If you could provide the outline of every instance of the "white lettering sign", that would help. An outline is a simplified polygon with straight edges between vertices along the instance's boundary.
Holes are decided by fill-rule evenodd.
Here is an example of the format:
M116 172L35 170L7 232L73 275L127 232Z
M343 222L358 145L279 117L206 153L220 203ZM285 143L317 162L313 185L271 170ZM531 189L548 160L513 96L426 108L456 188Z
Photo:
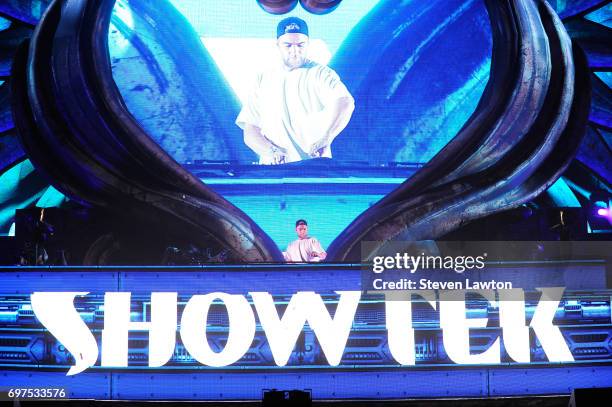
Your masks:
M313 292L294 293L281 316L271 294L266 292L251 292L252 306L246 296L216 292L204 295L194 295L186 304L180 320L180 337L190 355L201 364L216 367L228 366L242 358L252 345L256 329L256 314L260 322L275 362L279 366L286 366L306 323L311 327L330 366L340 365L361 296L360 291L340 291L336 309L332 316L320 295ZM439 309L443 344L448 357L457 364L500 364L501 340L511 360L522 363L530 363L529 326L533 330L549 360L553 362L566 362L574 360L559 328L552 323L563 295L563 288L541 288L542 295L529 325L526 324L524 293L518 289L498 292L499 302L494 291L475 290L493 307L499 306L501 337L496 338L487 348L476 354L470 352L471 329L485 328L488 322L487 318L468 318L465 298L467 290L442 291L437 303L435 291L410 291L401 298L393 298L398 293L388 294L385 298L386 325L390 354L401 365L415 365L415 334L412 318L412 295L419 295L435 310ZM124 367L128 365L128 331L149 331L149 367L161 367L167 363L174 352L178 318L177 293L151 293L150 321L131 321L131 292L110 292L105 294L101 367ZM32 308L40 323L65 346L75 359L75 364L66 375L78 374L96 363L99 351L95 338L74 307L74 301L77 296L86 296L88 292L36 292L31 295ZM212 349L207 338L207 320L211 305L216 302L226 308L229 319L227 330L228 338L222 349Z

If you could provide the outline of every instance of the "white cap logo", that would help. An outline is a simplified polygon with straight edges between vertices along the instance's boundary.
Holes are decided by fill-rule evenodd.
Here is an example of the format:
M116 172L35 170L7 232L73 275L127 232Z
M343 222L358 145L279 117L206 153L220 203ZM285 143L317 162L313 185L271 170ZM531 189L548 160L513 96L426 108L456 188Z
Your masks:
M300 30L300 26L296 23L289 23L285 28L285 33L290 33L291 31Z

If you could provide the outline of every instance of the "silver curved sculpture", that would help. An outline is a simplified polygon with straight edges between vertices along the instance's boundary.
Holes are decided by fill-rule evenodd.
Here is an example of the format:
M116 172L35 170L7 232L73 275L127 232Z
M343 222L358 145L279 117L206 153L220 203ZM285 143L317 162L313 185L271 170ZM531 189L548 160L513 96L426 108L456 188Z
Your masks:
M106 40L114 0L95 1L71 0L53 2L39 23L30 42L27 62L24 50L16 59L12 86L14 97L13 109L24 147L34 163L61 192L85 205L105 208L128 224L138 222L140 228L155 225L169 233L204 247L214 246L230 251L229 260L238 262L282 261L282 254L269 237L245 214L206 186L179 165L144 132L128 111L113 81Z
M590 95L586 63L579 50L574 48L558 17L545 1L515 0L506 2L487 1L494 41L490 80L475 112L459 133L422 169L350 224L331 245L327 256L338 261L368 259L385 250L386 243L401 241L436 240L475 219L515 207L534 198L555 182L571 161L583 135L588 115ZM361 241L376 242L367 253L361 253Z

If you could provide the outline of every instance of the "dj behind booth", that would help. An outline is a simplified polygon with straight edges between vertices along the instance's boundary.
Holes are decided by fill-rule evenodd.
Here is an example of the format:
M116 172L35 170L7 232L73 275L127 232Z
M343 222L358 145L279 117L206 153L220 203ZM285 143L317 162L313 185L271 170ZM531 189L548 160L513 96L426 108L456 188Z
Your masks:
M610 397L612 382L612 170L610 104L609 7L605 1L546 2L542 0L397 2L393 0L279 1L12 0L0 7L0 192L0 400L28 406L43 400L60 405L102 405L119 401L134 405L169 401L277 405L345 404L582 406Z

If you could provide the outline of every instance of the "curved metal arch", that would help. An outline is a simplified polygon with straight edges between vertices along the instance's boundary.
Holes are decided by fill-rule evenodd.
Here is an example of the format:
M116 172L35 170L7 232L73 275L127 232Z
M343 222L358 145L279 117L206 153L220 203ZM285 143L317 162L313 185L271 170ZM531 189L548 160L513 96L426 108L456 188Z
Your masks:
M149 138L127 110L113 81L106 42L111 11L115 1L68 0L54 1L41 20L32 38L25 78L15 81L12 92L16 95L14 109L24 146L38 167L48 174L56 187L67 195L85 204L108 208L124 219L163 225L172 233L186 236L205 247L210 240L231 251L233 262L276 261L283 259L280 251L268 236L244 213L214 192L185 170Z
M457 136L420 171L356 219L331 245L328 251L328 258L337 261L357 261L363 257L369 258L384 250L387 242L437 239L472 220L520 205L541 193L558 178L574 156L584 131L589 105L588 69L579 49L572 50L571 41L553 10L543 1L515 0L508 2L487 1L494 38L491 78L475 112ZM360 253L361 241L377 241L369 253ZM528 118L524 123L516 118ZM572 55L576 56L576 67Z

